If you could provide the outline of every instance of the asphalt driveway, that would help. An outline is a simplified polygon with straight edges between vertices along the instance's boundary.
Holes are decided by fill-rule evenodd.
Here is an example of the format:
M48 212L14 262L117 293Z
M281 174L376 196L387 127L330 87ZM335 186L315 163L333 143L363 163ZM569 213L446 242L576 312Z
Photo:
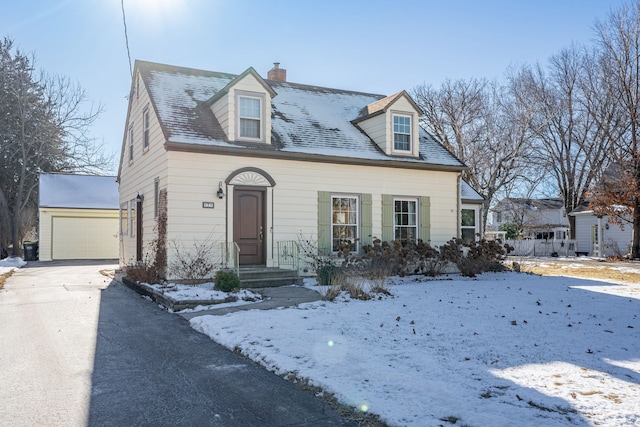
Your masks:
M63 426L214 426L327 426L356 424L340 417L328 406L305 391L224 348L192 329L184 318L168 313L124 286L100 274L101 269L113 269L116 265L88 262L76 264L66 262L40 263L36 262L16 271L0 294L0 426L58 425Z

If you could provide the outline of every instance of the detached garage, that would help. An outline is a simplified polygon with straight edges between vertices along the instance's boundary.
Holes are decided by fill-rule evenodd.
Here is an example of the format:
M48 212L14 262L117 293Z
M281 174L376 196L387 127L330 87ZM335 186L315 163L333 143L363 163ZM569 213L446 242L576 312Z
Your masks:
M114 176L101 176L58 174L40 174L39 226L39 259L43 261L81 259L117 259L119 255L118 239L119 227L119 205L118 186Z

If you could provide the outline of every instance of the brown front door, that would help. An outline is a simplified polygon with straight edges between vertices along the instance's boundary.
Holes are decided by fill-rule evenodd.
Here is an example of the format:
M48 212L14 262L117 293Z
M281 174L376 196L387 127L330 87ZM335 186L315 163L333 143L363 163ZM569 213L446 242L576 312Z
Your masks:
M264 224L264 207L265 191L262 189L234 189L234 240L238 245L240 249L240 256L239 263L242 265L265 264L264 235L265 235Z

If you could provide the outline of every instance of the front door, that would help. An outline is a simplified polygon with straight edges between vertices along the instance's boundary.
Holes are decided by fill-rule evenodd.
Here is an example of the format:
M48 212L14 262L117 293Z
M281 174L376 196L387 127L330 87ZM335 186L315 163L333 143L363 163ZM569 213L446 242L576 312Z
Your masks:
M265 264L264 223L264 211L265 189L236 189L234 191L234 240L238 245L240 249L240 254L239 261L240 265L261 265Z

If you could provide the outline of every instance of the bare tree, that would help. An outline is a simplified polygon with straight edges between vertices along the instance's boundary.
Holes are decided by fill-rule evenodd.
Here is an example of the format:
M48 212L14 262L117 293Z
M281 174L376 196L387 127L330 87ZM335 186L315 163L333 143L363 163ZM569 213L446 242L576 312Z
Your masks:
M531 67L525 66L520 73L522 97L528 99L536 111L535 119L532 123L532 129L539 142L534 145L536 153L532 161L550 172L554 179L567 212L575 211L585 200L588 189L596 180L606 161L606 138L604 130L588 111L595 106L590 104L586 91L594 58L583 49L574 45L553 56L550 60L546 70L539 65ZM570 237L575 237L575 218L570 217Z
M111 167L114 156L105 155L102 147L88 136L88 128L98 116L100 109L83 110L87 95L81 89L64 78L48 78L41 73L36 75L33 58L14 50L12 40L4 39L0 44L0 209L3 219L0 224L5 230L0 234L9 236L13 255L19 255L20 241L26 230L35 226L33 221L25 222L27 212L37 209L38 176L40 172L81 171L98 171Z
M413 88L412 94L425 113L422 119L423 126L444 144L453 153L470 168L463 173L463 178L473 186L484 198L490 204L497 194L504 193L508 187L524 177L523 170L529 149L531 110L525 101L518 98L511 84L503 85L483 80L473 79L467 80L445 81L439 90L424 84ZM483 217L483 225L487 220L486 210Z
M602 84L601 99L614 100L616 106L622 113L622 119L611 124L606 128L609 145L609 152L615 165L612 173L604 179L599 191L594 192L593 204L595 212L601 215L608 214L614 221L623 217L631 218L632 227L631 257L635 259L640 258L640 148L638 139L640 130L640 0L634 4L625 5L610 14L608 20L597 24L596 29ZM598 114L592 115L600 122L607 122L607 117L597 109Z

